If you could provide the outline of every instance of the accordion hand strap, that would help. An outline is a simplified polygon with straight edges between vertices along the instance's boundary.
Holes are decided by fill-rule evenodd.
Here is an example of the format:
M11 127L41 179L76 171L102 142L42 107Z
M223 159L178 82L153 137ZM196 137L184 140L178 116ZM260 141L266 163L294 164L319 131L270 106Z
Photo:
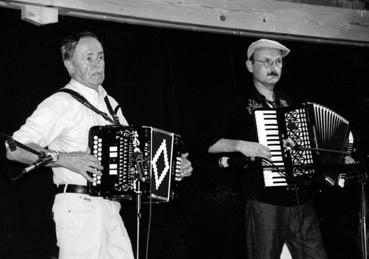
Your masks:
M63 92L68 93L78 101L93 111L101 116L106 120L113 124L119 124L119 121L116 115L117 114L112 113L112 107L111 106L109 101L108 100L107 96L105 97L105 101L107 105L109 112L113 114L112 115L114 119L114 120L109 117L106 113L101 111L94 106L84 97L77 92L73 90L64 88L62 89L60 89L56 92Z

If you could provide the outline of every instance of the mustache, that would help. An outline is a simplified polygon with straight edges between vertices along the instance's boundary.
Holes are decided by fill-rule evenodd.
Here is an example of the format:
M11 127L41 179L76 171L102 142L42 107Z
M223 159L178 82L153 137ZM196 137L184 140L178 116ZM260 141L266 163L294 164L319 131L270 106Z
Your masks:
M268 72L267 75L268 76L279 76L279 73L275 71L270 71L272 72Z

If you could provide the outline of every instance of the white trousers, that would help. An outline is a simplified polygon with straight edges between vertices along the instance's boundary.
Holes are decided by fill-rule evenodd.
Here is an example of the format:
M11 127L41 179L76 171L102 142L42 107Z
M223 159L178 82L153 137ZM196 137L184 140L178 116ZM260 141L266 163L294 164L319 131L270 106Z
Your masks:
M53 207L54 220L56 227L57 243L59 250L59 259L134 259L131 243L127 231L119 214L120 208L120 203L104 199L83 194L67 193L60 193L55 196Z

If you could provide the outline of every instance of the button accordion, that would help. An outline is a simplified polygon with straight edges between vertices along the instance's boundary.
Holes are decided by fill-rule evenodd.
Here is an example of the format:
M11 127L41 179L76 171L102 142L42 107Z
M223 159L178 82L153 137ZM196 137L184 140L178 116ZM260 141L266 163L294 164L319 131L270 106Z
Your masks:
M94 156L98 158L104 168L101 176L93 175L93 182L88 182L89 193L94 196L101 196L109 199L118 200L127 199L132 200L137 192L141 190L143 201L159 203L170 201L174 195L174 184L175 172L181 168L181 139L179 135L152 127L144 126L139 127L129 126L95 126L90 129L89 136L89 146ZM137 183L140 187L138 191Z
M312 103L303 103L301 106L272 109L256 110L254 112L259 143L263 144L271 149L271 164L263 162L263 174L265 187L291 187L300 179L308 180L314 178L317 174L320 168L342 164L343 157L349 145L348 140L353 141L352 136L349 130L349 122L344 118L328 108L318 104ZM292 145L290 146L286 145L287 138Z

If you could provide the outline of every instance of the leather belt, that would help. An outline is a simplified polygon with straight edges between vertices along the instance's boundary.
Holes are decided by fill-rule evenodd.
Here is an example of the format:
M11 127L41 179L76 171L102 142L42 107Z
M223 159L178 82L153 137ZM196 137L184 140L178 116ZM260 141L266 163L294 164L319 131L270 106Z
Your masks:
M72 193L85 194L89 194L87 186L81 185L68 184L67 186L65 185L59 185L57 188L57 193Z

